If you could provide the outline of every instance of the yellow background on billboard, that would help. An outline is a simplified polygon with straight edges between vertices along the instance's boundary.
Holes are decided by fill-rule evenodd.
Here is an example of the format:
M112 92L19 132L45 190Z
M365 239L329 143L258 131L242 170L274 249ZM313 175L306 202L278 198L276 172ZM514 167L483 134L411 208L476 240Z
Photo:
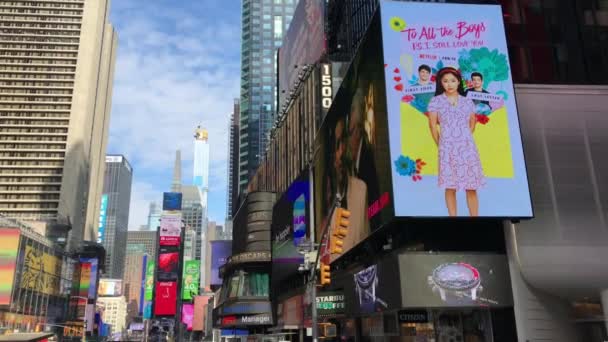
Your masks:
M514 174L507 114L506 108L502 107L489 115L490 121L485 125L477 123L474 137L480 156L484 176L490 178L513 178ZM421 159L427 164L421 169L421 175L438 175L438 149L430 133L428 118L410 104L401 102L401 146L402 154L414 160Z
M31 289L45 294L54 295L58 294L60 291L59 287L60 283L61 269L62 263L60 258L41 251L29 245L25 249L25 266L23 270L21 281L21 288Z

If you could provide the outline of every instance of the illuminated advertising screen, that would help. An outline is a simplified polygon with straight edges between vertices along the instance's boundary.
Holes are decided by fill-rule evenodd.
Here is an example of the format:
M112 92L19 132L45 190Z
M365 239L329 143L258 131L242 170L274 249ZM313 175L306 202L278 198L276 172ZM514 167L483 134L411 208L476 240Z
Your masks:
M324 54L326 50L326 44L324 28L324 0L300 0L295 10L287 31L283 38L282 45L278 52L279 84L279 107L283 105L285 99L289 96L289 92L293 87L299 73L304 65L316 63Z
M83 279L82 275L81 273L80 292L81 292L80 296L88 296L89 299L93 299L96 297L97 287L97 280L99 268L98 267L98 258L80 258L81 264L89 264L90 266L89 278L87 279ZM84 280L88 283L83 283ZM84 292L86 288L86 293Z
M390 256L383 259L374 264L353 273L344 283L346 304L345 312L352 313L367 313L382 312L395 309L400 308L401 300L399 277L396 277L399 271L398 259L394 256Z
M179 252L178 247L160 247L159 249L158 262L157 279L162 280L176 280L178 275L179 257Z
M20 230L16 228L1 228L0 231L0 305L8 305L10 304L13 285L16 265L16 260L18 252L20 235Z
M200 260L188 260L184 262L184 266L182 280L182 299L187 300L192 300L193 296L197 296L199 291L200 273Z
M163 195L163 208L161 208L165 211L177 211L181 210L182 204L182 193L174 192L164 192Z
M186 324L188 332L192 330L192 326L194 313L194 304L183 304L182 307L182 323Z
M80 267L80 277L78 295L80 297L84 297L88 298L89 290L91 286L91 280L92 266L90 262L82 262L81 260ZM79 305L85 305L86 301L82 298L78 298Z
M502 14L500 5L481 5L382 1L380 6L390 142L390 155L396 216L409 217L479 216L507 218L528 218L533 216L517 111Z
M275 205L273 209L273 217L271 229L272 257L272 283L273 291L280 293L280 286L287 278L298 274L298 268L304 261L303 254L298 253L298 246L308 235L308 226L310 225L309 214L309 203L310 205L309 191L310 183L309 184L307 173L294 181Z
M232 241L226 240L220 240L216 241L210 241L211 247L211 270L210 285L222 285L222 280L219 276L219 268L227 262L227 258L231 255Z
M399 256L400 269L402 288L403 307L445 307L449 306L460 307L482 306L487 307L507 307L513 305L510 276L506 255L464 254L443 253L439 254L406 253Z
M149 263L148 261L146 268L146 272L144 296L145 301L150 301L153 299L154 281L155 263L154 261L150 261Z
M379 22L376 17L372 22L367 35L362 41L360 47L349 68L320 129L315 142L320 152L316 154L314 165L315 236L319 239L324 228L335 219L331 214L331 209L338 193L342 199L341 206L351 212L349 231L345 239L343 248L345 252L352 248L393 217L389 158L384 71L382 58ZM322 260L326 262L333 261L337 255L329 255L326 249L322 248Z
M145 297L146 288L147 284L146 285L147 269L148 257L149 256L145 255L142 258L142 264L141 279L140 288L139 305L139 309L138 313L141 315L143 313Z
M122 296L122 280L118 279L107 279L103 278L99 280L98 296Z
M155 291L154 310L154 315L158 316L175 315L176 313L177 289L177 282L173 281L161 281L156 283Z
M24 266L22 273L20 287L24 289L29 289L41 293L51 295L56 295L60 293L61 289L60 284L62 265L62 258L48 253L39 248L28 245L25 245ZM78 284L78 279L75 279L75 284Z
M97 243L103 243L105 236L106 219L107 215L108 201L108 196L109 195L105 194L101 196L100 207L100 212L99 217L97 239Z
M160 230L159 237L160 235L159 246L180 246L181 231L182 221L182 217L180 214L174 215L165 215L161 216L160 221Z

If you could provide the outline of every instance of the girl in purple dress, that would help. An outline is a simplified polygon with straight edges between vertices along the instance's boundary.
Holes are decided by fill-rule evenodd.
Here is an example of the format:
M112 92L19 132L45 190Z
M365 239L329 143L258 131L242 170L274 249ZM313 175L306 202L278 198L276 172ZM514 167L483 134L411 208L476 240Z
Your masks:
M438 185L445 190L445 199L449 215L457 216L456 190L465 190L470 216L478 216L478 201L477 190L485 183L479 155L473 136L476 124L475 105L471 100L464 97L464 89L460 72L454 68L448 67L440 70L436 77L436 91L428 106L430 131L435 142L438 146L439 156L439 170Z

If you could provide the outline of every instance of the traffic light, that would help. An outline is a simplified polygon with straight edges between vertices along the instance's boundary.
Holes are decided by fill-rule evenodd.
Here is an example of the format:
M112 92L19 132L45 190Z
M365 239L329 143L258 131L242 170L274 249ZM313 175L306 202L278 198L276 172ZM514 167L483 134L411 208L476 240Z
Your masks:
M331 254L339 254L343 253L343 240L348 233L350 211L343 208L338 208L336 212L334 224L333 234L330 238Z
M326 263L321 263L320 266L320 280L321 286L327 285L331 283L331 281L330 276L331 278L330 269L330 265L324 264Z

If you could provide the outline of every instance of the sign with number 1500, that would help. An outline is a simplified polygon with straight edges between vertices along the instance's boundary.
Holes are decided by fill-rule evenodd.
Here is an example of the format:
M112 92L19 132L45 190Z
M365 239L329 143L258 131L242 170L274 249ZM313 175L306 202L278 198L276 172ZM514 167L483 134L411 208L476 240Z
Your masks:
M322 107L325 111L330 108L332 103L332 94L333 92L332 87L331 64L322 64L321 69L321 99Z

